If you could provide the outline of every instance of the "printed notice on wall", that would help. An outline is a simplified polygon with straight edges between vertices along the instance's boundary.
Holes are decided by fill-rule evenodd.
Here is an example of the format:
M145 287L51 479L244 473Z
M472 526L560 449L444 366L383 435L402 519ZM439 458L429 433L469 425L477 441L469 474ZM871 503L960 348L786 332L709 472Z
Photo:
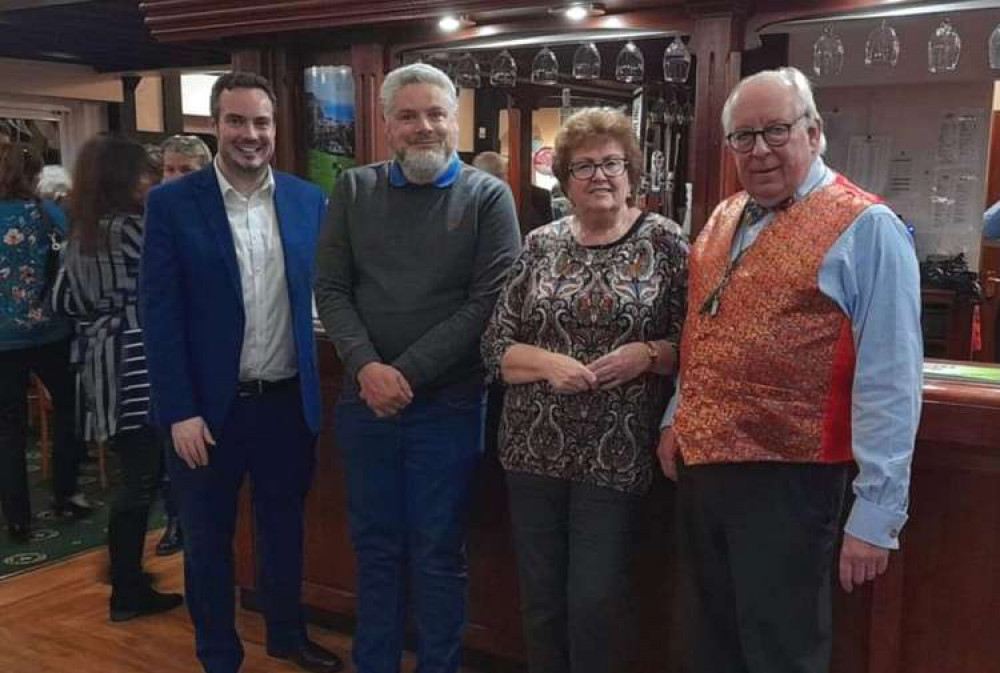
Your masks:
M905 151L900 150L890 161L888 172L887 196L894 197L901 197L910 194L914 188L914 158Z
M851 177L852 181L864 189L875 194L884 194L887 187L891 156L892 140L891 136L869 136L855 135L850 138L845 173Z
M983 126L985 122L985 111L976 109L960 109L943 112L938 132L937 146L934 154L935 164L931 193L931 222L934 229L956 232L956 228L963 229L977 226L981 215L981 186L979 176L982 171L983 152L982 148Z
M964 172L976 173L981 168L982 154L982 131L985 118L984 110L964 109L944 112L939 129L936 159L939 164L962 168Z

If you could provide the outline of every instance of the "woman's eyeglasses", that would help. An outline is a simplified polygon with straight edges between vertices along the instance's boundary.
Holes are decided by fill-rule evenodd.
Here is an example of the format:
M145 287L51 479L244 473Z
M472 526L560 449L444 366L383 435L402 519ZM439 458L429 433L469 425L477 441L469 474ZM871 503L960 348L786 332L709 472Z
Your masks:
M592 179L599 167L605 177L616 177L622 175L625 171L629 163L626 159L618 157L610 157L600 162L579 162L570 164L569 169L570 174L573 178L583 181Z

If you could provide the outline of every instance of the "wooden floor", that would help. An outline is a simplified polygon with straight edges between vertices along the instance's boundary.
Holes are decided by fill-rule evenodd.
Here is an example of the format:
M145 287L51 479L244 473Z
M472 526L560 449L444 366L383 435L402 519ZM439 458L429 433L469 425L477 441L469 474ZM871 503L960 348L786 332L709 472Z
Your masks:
M108 619L108 598L110 590L106 582L106 553L101 549L62 562L0 581L0 673L197 673L202 670L194 655L193 628L185 608L120 624L112 624ZM238 609L237 626L243 639L246 657L241 673L291 673L300 669L285 662L270 658L265 653L263 619L256 613ZM147 541L147 570L158 576L157 588L163 591L183 591L182 555L165 558L153 557L151 550L159 534L152 533ZM354 671L349 662L350 637L310 625L310 638L341 655L347 665L344 671ZM408 654L403 670L413 671L413 660Z

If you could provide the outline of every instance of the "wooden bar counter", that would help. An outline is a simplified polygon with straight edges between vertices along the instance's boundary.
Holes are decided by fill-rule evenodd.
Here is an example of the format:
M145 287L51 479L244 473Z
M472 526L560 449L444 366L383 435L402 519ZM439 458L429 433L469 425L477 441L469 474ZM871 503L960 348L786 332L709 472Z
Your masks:
M902 550L892 555L888 572L874 583L847 596L838 586L835 598L836 628L833 673L1000 673L1000 460L1000 385L933 374L945 364L928 361L923 411L913 469L910 518L902 536ZM325 412L314 483L307 502L304 602L313 610L351 618L354 610L355 564L349 541L343 458L333 439L334 405L340 389L341 369L330 343L320 337L319 348ZM510 535L502 470L494 452L487 455L477 481L469 539L470 569L470 623L464 639L468 648L509 660L523 660L515 561ZM684 670L680 656L679 613L674 602L673 487L666 479L658 479L646 502L645 530L634 573L638 586L639 648L632 669L638 673L670 673ZM245 597L253 597L255 567L248 498L243 501L236 545L237 582Z

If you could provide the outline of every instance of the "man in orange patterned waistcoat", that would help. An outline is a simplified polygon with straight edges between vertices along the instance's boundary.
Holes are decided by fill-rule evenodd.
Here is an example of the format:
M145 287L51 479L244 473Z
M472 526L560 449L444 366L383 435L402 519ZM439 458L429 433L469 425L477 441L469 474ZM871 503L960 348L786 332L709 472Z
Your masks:
M920 411L922 359L919 274L912 241L899 219L875 198L826 167L821 157L826 142L808 79L793 67L748 76L733 90L722 112L726 141L745 190L720 203L694 245L690 257L689 303L680 356L679 391L665 414L658 455L665 474L678 482L678 532L683 567L681 593L687 640L695 673L820 673L829 669L832 637L831 578L838 546L840 583L847 592L884 572L905 520L911 457ZM845 492L853 461L857 468L850 514L840 535Z

